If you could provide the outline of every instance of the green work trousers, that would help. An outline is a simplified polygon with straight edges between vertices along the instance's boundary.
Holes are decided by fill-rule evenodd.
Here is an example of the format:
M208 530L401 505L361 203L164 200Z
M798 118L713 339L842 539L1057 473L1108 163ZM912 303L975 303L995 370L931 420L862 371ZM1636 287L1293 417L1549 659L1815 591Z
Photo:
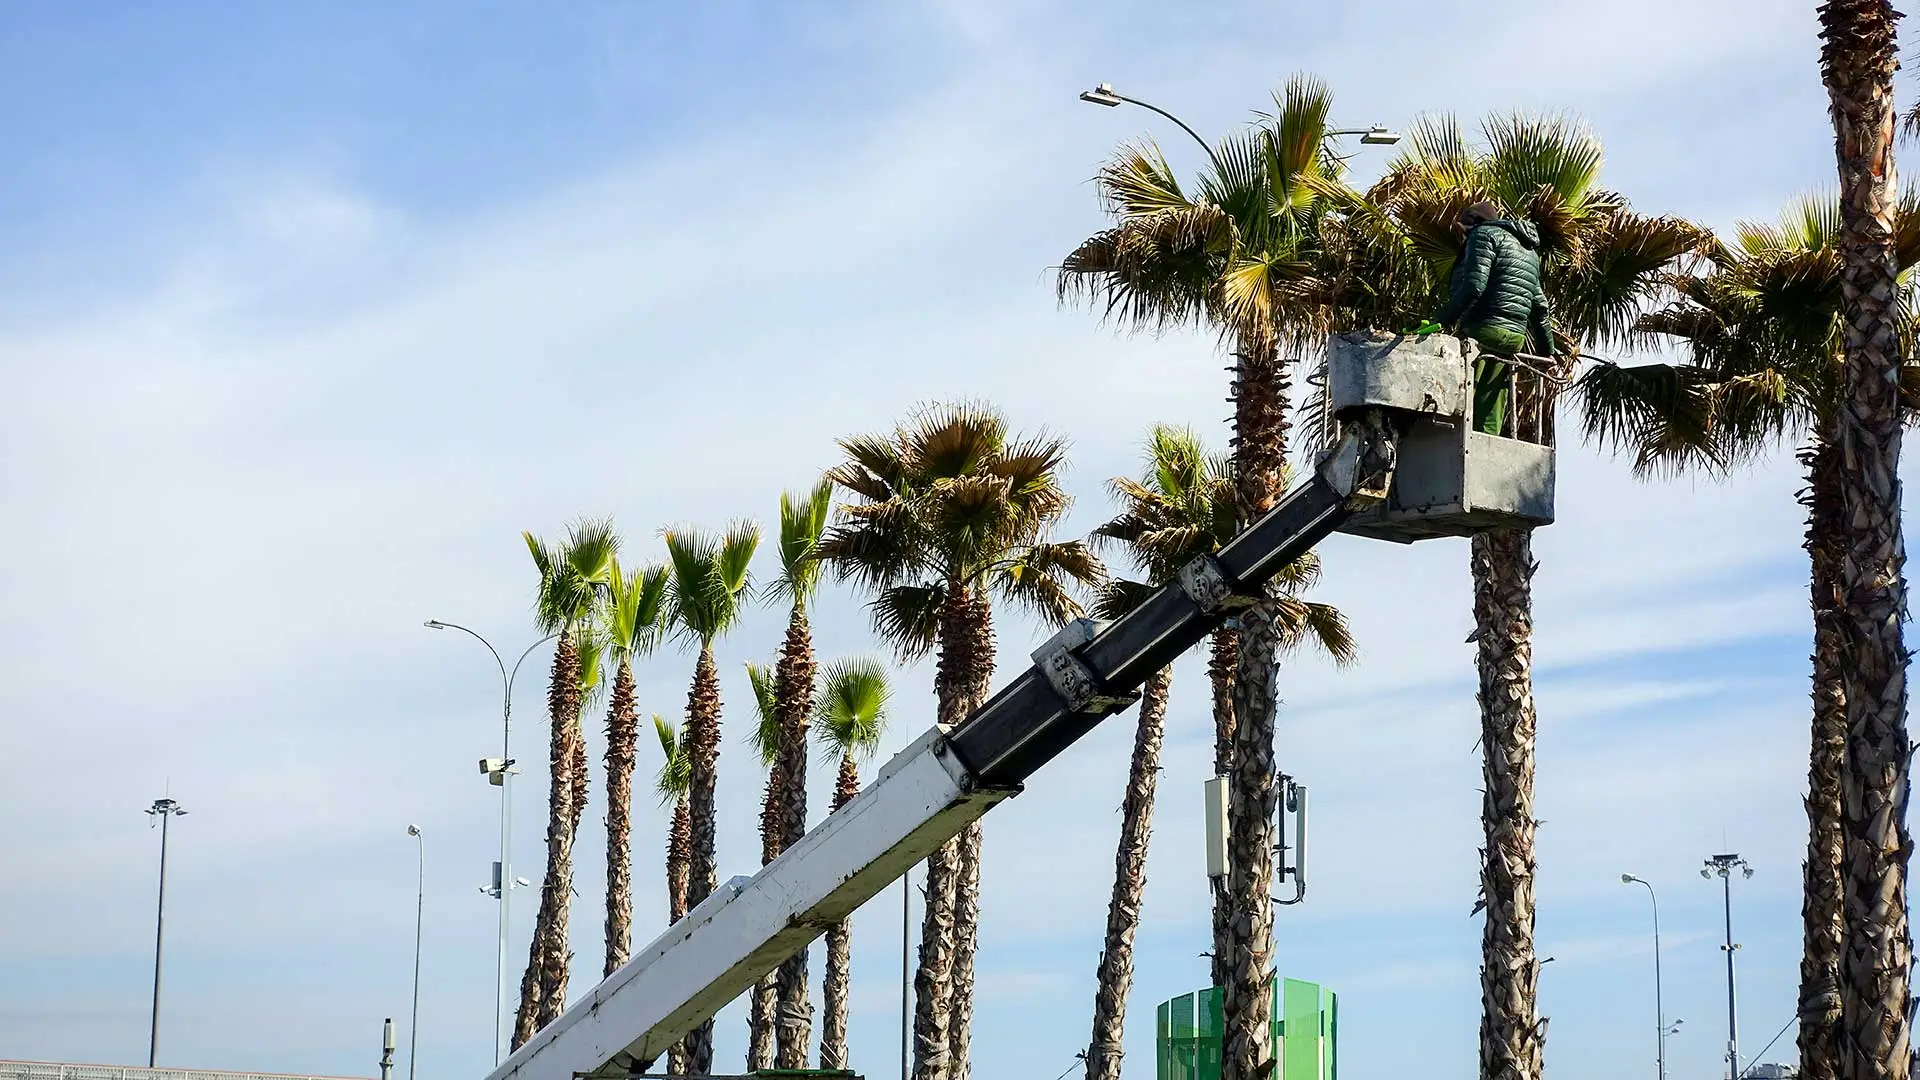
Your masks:
M1493 435L1501 435L1511 392L1510 366L1504 359L1524 350L1526 345L1526 335L1496 326L1484 326L1465 330L1463 334L1481 346L1481 355L1476 359L1474 378L1474 417L1476 430Z

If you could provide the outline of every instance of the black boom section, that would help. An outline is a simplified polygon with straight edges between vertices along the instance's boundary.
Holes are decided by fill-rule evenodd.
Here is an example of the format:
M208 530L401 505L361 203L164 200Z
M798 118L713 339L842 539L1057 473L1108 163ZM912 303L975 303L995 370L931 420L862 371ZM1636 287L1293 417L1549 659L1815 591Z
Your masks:
M1177 583L1160 588L1150 598L1073 651L1108 700L1086 711L1073 711L1037 663L987 701L952 732L948 743L979 783L997 788L1018 785L1122 705L1111 704L1111 698L1135 692L1150 675L1195 645L1228 615L1225 609L1206 611ZM1288 494L1276 507L1221 549L1216 558L1224 577L1237 594L1253 594L1279 570L1315 546L1353 513L1342 494L1317 473L1310 482Z

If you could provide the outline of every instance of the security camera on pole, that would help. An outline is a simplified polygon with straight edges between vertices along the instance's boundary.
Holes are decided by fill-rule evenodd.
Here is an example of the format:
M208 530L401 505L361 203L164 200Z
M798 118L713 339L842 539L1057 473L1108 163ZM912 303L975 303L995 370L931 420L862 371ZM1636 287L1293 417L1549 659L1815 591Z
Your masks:
M1702 877L1710 880L1716 874L1722 879L1725 928L1725 942L1722 947L1726 954L1728 1009L1728 1032L1727 1055L1729 1080L1741 1080L1737 1036L1737 1012L1734 952L1739 946L1733 942L1731 932L1730 883L1733 871L1739 869L1745 878L1752 878L1754 871L1737 853L1718 854L1707 860L1701 872Z

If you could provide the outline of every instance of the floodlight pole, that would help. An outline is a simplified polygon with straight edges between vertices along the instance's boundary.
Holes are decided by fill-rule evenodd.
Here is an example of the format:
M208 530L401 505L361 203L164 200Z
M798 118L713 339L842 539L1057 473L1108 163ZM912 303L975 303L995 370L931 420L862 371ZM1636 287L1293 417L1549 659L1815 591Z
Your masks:
M1722 879L1725 940L1723 948L1726 954L1728 1015L1728 1032L1727 1055L1729 1080L1740 1080L1743 1074L1739 1064L1737 1036L1737 1008L1734 953L1739 946L1732 941L1730 887L1732 871L1737 868L1750 878L1754 870L1736 853L1718 854L1707 860L1701 872L1703 877L1710 878L1716 874Z
M149 1068L155 1067L157 1058L158 1026L160 1011L162 980L162 960L164 933L164 910L169 829L170 819L188 812L168 796L155 801L146 812L152 818L157 818L162 834L156 921L156 936L150 1033Z
M408 1080L415 1080L417 1060L418 1017L424 902L424 836L418 826L409 824L407 832L416 839L418 852L416 908L416 924L411 1015L409 1029Z
M536 641L521 654L510 672L490 642L468 627L439 620L428 620L424 625L430 628L459 630L480 642L495 660L503 681L503 714L501 795L499 880L493 892L500 905L496 965L496 989L494 1063L498 1065L503 1057L505 1045L504 1014L507 981L506 968L510 927L510 893L514 885L510 862L511 830L511 777L513 773L510 740L512 688L519 666L534 649L558 636L553 634Z

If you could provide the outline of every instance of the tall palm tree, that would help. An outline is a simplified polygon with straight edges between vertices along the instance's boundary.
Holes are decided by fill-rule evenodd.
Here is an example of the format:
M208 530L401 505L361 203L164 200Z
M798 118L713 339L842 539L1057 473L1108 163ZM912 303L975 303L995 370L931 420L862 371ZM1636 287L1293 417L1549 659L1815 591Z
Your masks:
M610 975L630 959L632 915L631 874L631 817L632 779L637 757L638 723L632 660L651 654L663 634L667 573L663 565L622 574L616 561L609 576L611 591L605 611L605 637L617 666L607 718L605 762L608 776L607 843L607 873L604 975Z
M1376 324L1436 308L1459 244L1453 230L1462 207L1488 199L1508 216L1533 222L1542 238L1546 290L1563 338L1560 348L1623 343L1676 262L1704 248L1710 234L1684 220L1636 215L1622 197L1597 185L1603 154L1599 141L1573 121L1510 115L1484 120L1476 141L1451 116L1424 120L1408 133L1407 148L1365 195L1313 182L1339 211L1331 279L1365 287L1365 276L1348 268L1384 264L1398 268L1401 291L1353 303L1338 289L1332 295ZM1484 910L1480 1050L1482 1076L1532 1080L1540 1075L1545 1022L1537 1013L1538 962L1533 945L1535 714L1531 678L1533 561L1529 529L1498 529L1476 534L1471 542L1484 787L1481 894L1474 911ZM1521 387L1515 435L1549 443L1553 437L1551 385L1527 384Z
M805 494L783 493L781 498L779 555L782 571L770 588L771 598L786 600L790 606L788 629L776 663L775 695L779 737L775 771L779 777L780 800L776 852L798 842L806 831L807 805L806 787L808 722L814 707L816 665L807 608L818 586L822 565L814 556L832 513L833 484L823 480ZM812 1032L812 1009L807 999L808 951L802 948L782 964L777 973L777 1002L774 1015L777 1046L775 1065L782 1069L805 1069Z
M558 635L550 678L550 787L547 866L512 1042L516 1049L564 1010L569 960L568 918L572 881L572 847L580 798L575 794L586 778L580 763L584 738L579 726L582 703L582 638L589 637L595 614L608 593L618 540L609 521L593 520L570 525L566 541L555 546L524 532L523 536L540 576L534 615L539 630Z
M1912 946L1905 885L1911 841L1904 817L1912 752L1907 727L1904 554L1898 476L1902 417L1898 398L1900 298L1894 260L1893 76L1898 67L1895 9L1887 0L1829 0L1820 6L1822 77L1829 94L1840 188L1840 259L1844 317L1844 419L1837 432L1843 461L1841 506L1849 527L1839 577L1848 663L1843 667L1848 730L1842 785L1846 940L1838 968L1841 1002L1841 1075L1849 1080L1910 1076Z
M830 810L836 811L859 794L858 763L874 755L885 729L890 691L884 666L874 660L852 659L832 664L822 674L816 713L819 740L839 759L838 776ZM822 995L823 1007L819 1067L823 1070L847 1069L847 1028L850 973L850 921L845 919L828 930Z
M715 796L721 720L721 700L718 673L713 654L713 643L735 625L741 615L750 584L749 567L759 541L758 526L741 521L719 536L693 530L665 532L670 567L669 624L682 640L697 647L698 654L687 706L686 734L689 769L690 854L688 903L691 908L707 898L717 886ZM707 1020L686 1038L687 1066L695 1075L712 1071L712 1019Z
M775 695L774 674L769 667L748 662L745 666L756 707L756 726L748 733L758 761L767 772L760 821L763 867L780 855L782 788L785 778L776 766L780 750L780 719ZM749 1012L748 1071L771 1069L774 1063L774 1018L776 994L775 976L771 972L757 981L751 993Z
M657 774L656 791L663 806L671 804L673 809L666 851L666 878L668 893L669 924L677 923L688 911L687 894L691 848L691 829L689 804L690 768L684 732L677 732L669 721L656 714L652 719L662 752L662 764ZM677 1041L669 1050L667 1073L673 1076L684 1076L688 1072L684 1044Z
M1057 479L1066 445L1050 436L1012 438L1000 413L984 404L947 404L921 410L887 434L849 437L839 443L847 458L826 477L857 499L840 507L841 521L820 542L815 556L870 592L874 629L906 660L937 652L935 684L938 723L956 725L986 697L993 666L992 596L997 594L1057 625L1080 614L1070 585L1097 582L1105 575L1096 557L1080 542L1049 542L1048 535L1070 504ZM915 987L914 1080L966 1080L980 840L978 822L927 859L927 899Z
M1640 331L1677 338L1688 346L1685 364L1594 365L1580 381L1586 430L1600 441L1632 449L1636 473L1703 471L1718 475L1788 437L1798 438L1806 485L1798 500L1807 510L1804 545L1809 554L1811 607L1813 615L1812 716L1808 795L1809 841L1803 872L1803 948L1798 1036L1802 1076L1810 1080L1834 1080L1840 1072L1840 998L1836 973L1844 943L1842 785L1847 728L1845 692L1846 641L1839 574L1847 549L1839 426L1844 413L1844 329L1839 250L1839 199L1826 195L1797 201L1776 225L1740 223L1733 244L1716 247L1708 270L1672 278L1678 300L1640 320ZM1917 335L1911 269L1920 258L1920 192L1901 196L1894 239L1895 262L1904 294L1899 332L1905 356ZM1920 406L1920 367L1909 361L1900 370L1901 407L1910 418Z
M1148 584L1118 579L1102 589L1094 613L1102 618L1118 618L1195 557L1214 551L1237 532L1236 494L1228 462L1210 454L1190 430L1159 424L1150 431L1142 479L1116 478L1109 483L1122 512L1093 533L1096 550L1119 545ZM1145 885L1145 868L1171 668L1156 672L1144 686L1122 818L1105 945L1098 964L1092 1037L1086 1057L1088 1080L1119 1080L1125 1007L1131 985L1133 944ZM1311 640L1343 664L1350 663L1357 653L1344 617L1331 606L1300 601L1297 596L1318 577L1318 558L1310 553L1289 566L1279 578L1280 593L1276 606L1283 653ZM1216 921L1216 953L1226 940Z
M1324 147L1332 95L1321 80L1296 74L1275 97L1276 111L1218 145L1193 197L1185 193L1162 156L1151 144L1125 148L1102 168L1095 181L1116 224L1084 242L1064 260L1059 276L1060 297L1089 299L1133 329L1195 324L1212 327L1229 343L1235 356L1233 471L1240 520L1251 522L1278 502L1288 450L1291 356L1318 345L1331 327L1322 232L1331 206L1311 181L1336 181L1342 166ZM1232 740L1217 756L1229 777L1229 871L1220 925L1226 937L1222 984L1226 1027L1223 1066L1226 1080L1260 1080L1271 1067L1269 987L1273 829L1277 800L1274 760L1276 690L1273 673L1280 638L1271 602L1251 606L1238 619L1237 638L1216 639L1215 665L1232 660Z

